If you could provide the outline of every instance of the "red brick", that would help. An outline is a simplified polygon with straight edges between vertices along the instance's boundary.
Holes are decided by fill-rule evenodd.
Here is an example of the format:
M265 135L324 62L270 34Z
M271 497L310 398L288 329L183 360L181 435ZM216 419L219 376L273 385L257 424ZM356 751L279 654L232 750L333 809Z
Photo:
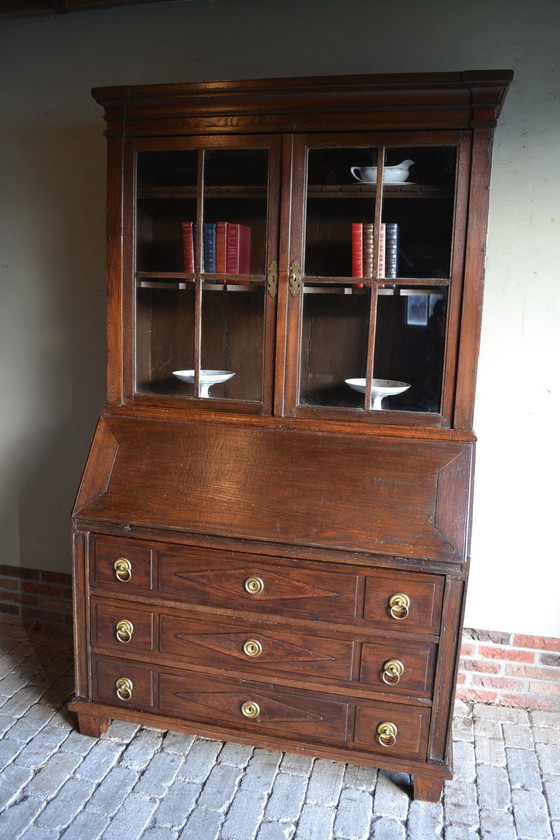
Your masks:
M14 566L0 565L0 575L4 575L21 579L28 579L39 580L39 571L32 569L28 569Z
M3 577L5 578L0 578L0 591L4 589L10 590L19 589L21 583L19 579L9 578Z
M57 583L66 586L71 587L72 583L72 575L65 573L52 572L46 571L42 571L41 574L42 580L51 583Z
M477 651L477 646L473 644L463 643L460 650L461 656L471 657L475 655Z
M15 615L19 615L20 611L18 607L12 604L8 604L0 602L0 613L3 614Z
M523 691L525 685L522 680L510 679L504 677L486 676L484 675L472 674L472 682L473 686L482 686L488 688L494 688L504 690L517 691L515 690Z
M461 659L459 667L463 670L484 673L488 673L495 674L499 673L501 666L500 664L494 661L471 659Z
M504 661L516 661L528 663L534 663L536 658L536 653L526 650L518 650L513 648L503 647L480 646L480 653L483 658L503 660Z
M466 675L463 673L459 672L457 675L457 679L456 681L458 685L460 684L464 684L466 680Z
M551 682L560 682L560 669L550 668L543 668L525 665L513 664L507 664L505 671L506 675L524 678L529 678L537 680L543 680Z
M13 592L5 591L2 595L2 600L22 604L37 604L37 598L35 595L25 594L18 592Z
M48 596L59 597L61 593L60 587L44 584L45 583L23 581L21 585L22 592L34 593L39 595Z
M503 694L500 698L501 705L507 706L524 708L536 710L551 710L560 709L560 701L550 697L530 695L526 694Z
M493 703L497 701L499 692L483 691L471 688L458 688L456 695L458 699L462 699L483 702Z
M46 599L40 599L39 606L44 609L52 610L66 614L72 611L72 602L67 600L44 598Z
M560 686L549 682L535 682L537 683L530 682L530 689L531 693L547 695L560 697Z
M560 638L543 637L515 634L513 638L512 644L517 647L560 652Z

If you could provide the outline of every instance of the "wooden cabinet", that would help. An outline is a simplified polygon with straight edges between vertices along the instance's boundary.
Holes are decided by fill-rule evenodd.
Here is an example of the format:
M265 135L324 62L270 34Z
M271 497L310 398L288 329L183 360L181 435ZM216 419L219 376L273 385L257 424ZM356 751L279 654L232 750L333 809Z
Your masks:
M76 638L76 696L71 705L83 733L100 734L112 717L413 773L416 797L437 800L444 780L451 777L450 722L469 557L469 533L475 438L472 422L482 291L492 133L512 73L494 72L315 78L95 89L94 96L106 111L108 147L108 399L98 423L73 513Z

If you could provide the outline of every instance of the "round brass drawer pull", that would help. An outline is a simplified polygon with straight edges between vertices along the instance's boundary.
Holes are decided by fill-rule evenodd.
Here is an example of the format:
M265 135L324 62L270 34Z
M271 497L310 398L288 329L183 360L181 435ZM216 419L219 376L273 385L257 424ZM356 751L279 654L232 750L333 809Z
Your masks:
M114 567L115 575L118 580L122 582L126 582L130 580L132 575L132 564L127 558L122 557L117 559L114 563Z
M132 699L133 688L133 684L131 680L124 677L118 678L115 684L117 697L122 701L128 701Z
M134 628L133 624L129 621L125 619L117 621L115 628L115 634L118 641L124 644L129 643L132 639Z
M257 702L251 701L246 701L241 704L241 712L246 718L253 719L257 718L260 714L260 708Z
M249 639L243 643L243 651L247 657L253 658L257 657L261 655L263 649L262 645L258 640L254 639Z
M398 731L397 727L394 723L388 722L381 722L377 728L377 739L379 744L384 747L391 747L395 745Z
M393 659L395 660L389 660L384 663L381 676L384 683L388 685L394 685L399 682L404 672L404 664L399 660Z
M260 577L256 576L249 576L244 582L244 588L247 593L251 595L258 595L264 591L264 581Z
M394 593L389 600L389 610L391 617L397 620L405 619L409 615L410 603L410 599L406 594L400 593Z

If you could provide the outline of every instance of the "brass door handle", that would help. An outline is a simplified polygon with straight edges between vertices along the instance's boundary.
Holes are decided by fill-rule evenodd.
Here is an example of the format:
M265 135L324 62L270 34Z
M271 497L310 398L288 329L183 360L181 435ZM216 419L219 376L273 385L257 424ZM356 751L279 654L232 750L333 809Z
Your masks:
M242 713L245 717L249 719L253 719L257 718L260 714L260 707L257 702L251 701L246 701L242 703L240 708Z
M257 657L261 655L263 650L262 644L256 639L249 639L243 643L243 651L247 657L253 658Z
M399 682L404 672L404 665L400 660L392 659L394 660L389 660L384 663L381 675L382 681L388 685L394 685Z
M389 722L381 722L377 728L377 740L380 745L384 747L391 747L395 745L398 732L397 726L393 723Z
M117 559L114 563L114 569L115 575L118 580L122 582L126 582L130 580L132 575L132 564L127 558L122 557Z
M128 701L132 699L133 688L133 684L131 680L125 677L121 677L116 681L115 685L117 697L122 701Z
M115 634L118 641L125 644L129 643L132 639L134 628L133 624L129 621L125 619L117 621L115 628Z
M265 587L264 582L260 577L256 576L249 576L244 582L244 588L247 593L253 595L257 595L263 592Z
M406 594L400 593L394 593L389 600L388 604L391 617L397 620L403 620L409 615L410 603L410 599Z
M290 265L288 277L288 284L290 295L296 298L299 294L301 283L301 271L299 261L293 260Z

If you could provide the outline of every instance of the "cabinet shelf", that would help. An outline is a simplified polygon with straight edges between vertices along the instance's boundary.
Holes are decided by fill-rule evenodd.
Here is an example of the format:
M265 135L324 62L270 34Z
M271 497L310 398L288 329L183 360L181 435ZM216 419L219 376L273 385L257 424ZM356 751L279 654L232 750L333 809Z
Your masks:
M370 197L375 194L376 184L315 184L309 185L308 196L315 198L351 198ZM395 198L403 197L408 198L419 198L448 197L453 194L453 188L439 185L404 183L400 184L383 184L383 194L388 197ZM204 187L204 198L266 198L266 186L252 186L223 185ZM137 190L137 199L196 199L198 189L194 186L178 186L160 186L142 187Z
M146 289L172 289L185 290L189 288L194 288L194 278L187 279L184 272L137 272L136 276L137 282L137 288ZM248 292L264 284L264 280L261 276L245 275L236 282L231 280L231 276L217 275L212 275L212 279L203 278L203 291L241 291Z

